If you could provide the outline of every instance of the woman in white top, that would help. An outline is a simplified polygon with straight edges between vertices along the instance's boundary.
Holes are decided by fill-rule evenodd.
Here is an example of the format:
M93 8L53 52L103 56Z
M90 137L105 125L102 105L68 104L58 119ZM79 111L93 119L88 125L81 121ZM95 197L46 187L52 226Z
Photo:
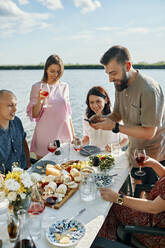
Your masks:
M83 133L82 144L85 145L87 144L94 145L104 150L110 151L110 144L115 143L120 143L121 147L123 144L124 146L127 141L127 136L123 135L119 137L119 134L116 134L111 131L107 131L99 129L100 130L96 130L91 127L87 121L83 120ZM107 115L111 113L111 108L110 110L111 104L110 99L105 89L100 86L96 86L92 88L88 91L88 92L86 100L87 107L86 112L84 119L89 119L92 115L96 114L100 114Z

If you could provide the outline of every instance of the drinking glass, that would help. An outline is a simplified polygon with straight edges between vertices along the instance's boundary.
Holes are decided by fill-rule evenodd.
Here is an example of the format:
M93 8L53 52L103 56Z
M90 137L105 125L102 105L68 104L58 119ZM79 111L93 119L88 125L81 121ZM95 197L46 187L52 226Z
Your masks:
M141 166L143 163L146 157L146 154L145 149L140 149L136 148L134 152L134 156L139 167L139 170L135 172L135 175L138 176L143 176L147 174L143 171L142 172Z
M81 140L78 138L74 138L73 141L73 147L75 151L79 152L82 148Z
M43 98L43 102L45 99L45 105L44 103L43 107L46 107L44 108L48 107L47 98L49 96L50 92L49 84L45 83L41 83L40 86L40 96L42 100Z
M48 142L48 148L47 146L48 151L52 153L53 156L55 151L56 151L57 147L58 146L56 146L54 141L50 141L52 142Z

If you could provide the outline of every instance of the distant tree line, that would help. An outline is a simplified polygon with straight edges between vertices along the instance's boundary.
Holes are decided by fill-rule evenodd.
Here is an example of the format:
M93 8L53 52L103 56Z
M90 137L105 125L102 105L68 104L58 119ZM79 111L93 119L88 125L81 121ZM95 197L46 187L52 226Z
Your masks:
M43 63L38 65L0 65L0 70L24 70L43 69L44 67ZM132 66L136 69L165 69L165 62L163 61L161 61L156 63L150 64L143 62L136 64L135 64ZM98 64L67 64L63 67L65 67L65 69L103 69L103 66Z

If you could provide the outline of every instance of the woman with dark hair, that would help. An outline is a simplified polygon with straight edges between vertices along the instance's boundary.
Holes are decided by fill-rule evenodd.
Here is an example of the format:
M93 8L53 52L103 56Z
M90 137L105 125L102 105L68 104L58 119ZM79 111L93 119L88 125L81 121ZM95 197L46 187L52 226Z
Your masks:
M84 119L88 119L92 116L96 114L98 114L107 115L111 113L111 104L110 99L108 94L104 88L100 86L96 86L92 88L88 91L88 92L86 100L87 107L86 112ZM104 150L105 149L110 152L110 144L119 142L119 135L112 132L101 130L96 130L92 128L89 124L89 123L84 120L83 121L83 133L84 135L82 139L82 144L84 145L88 144L97 146ZM121 145L126 143L127 138L123 134L123 138L120 143Z
M47 148L48 142L57 139L65 141L72 140L74 136L74 133L71 116L71 110L69 98L69 89L68 84L60 81L64 71L64 66L62 60L58 55L54 54L54 55L49 56L45 64L43 77L41 81L36 83L32 87L30 97L30 101L27 107L27 114L31 120L35 120L36 124L31 144L31 151L35 153L39 159L46 155L48 152ZM45 95L41 94L41 85L47 85L49 92ZM47 104L44 106L46 100Z

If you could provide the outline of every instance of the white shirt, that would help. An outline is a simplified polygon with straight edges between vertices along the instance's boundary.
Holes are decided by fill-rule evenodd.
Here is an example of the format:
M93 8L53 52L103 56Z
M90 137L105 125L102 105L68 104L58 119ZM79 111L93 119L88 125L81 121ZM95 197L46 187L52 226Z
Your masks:
M121 140L122 139L127 137L123 134L117 133L116 134L109 130L102 130L100 129L96 130L90 126L88 122L84 120L83 121L83 135L89 137L89 145L93 145L99 147L101 150L105 150L105 146L108 144L117 143L119 143ZM83 117L86 118L86 117L87 116Z

